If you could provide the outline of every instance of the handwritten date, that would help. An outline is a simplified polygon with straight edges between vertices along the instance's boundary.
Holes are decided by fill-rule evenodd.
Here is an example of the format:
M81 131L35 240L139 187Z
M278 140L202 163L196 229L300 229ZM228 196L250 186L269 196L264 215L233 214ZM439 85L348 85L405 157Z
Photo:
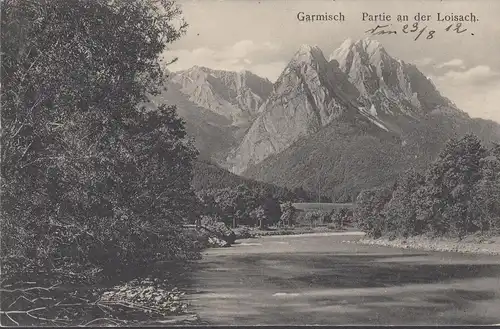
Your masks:
M405 34L411 34L415 35L414 40L418 40L421 36L428 40L433 39L436 32L436 30L430 29L425 25L421 25L417 22L410 25L406 24L399 30L395 29L391 29L392 24L382 25L378 25L375 27L367 30L364 32L373 35L398 34L399 31ZM462 26L460 22L455 24L451 24L444 29L447 32L454 32L458 34L463 33L468 30Z

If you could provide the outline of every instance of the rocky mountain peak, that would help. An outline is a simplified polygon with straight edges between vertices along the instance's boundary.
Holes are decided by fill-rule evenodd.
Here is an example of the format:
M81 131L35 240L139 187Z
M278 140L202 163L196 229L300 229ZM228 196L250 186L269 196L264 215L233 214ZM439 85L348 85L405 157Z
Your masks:
M349 71L352 65L354 60L358 60L361 64L368 65L370 64L378 66L381 61L391 59L380 42L374 39L366 38L355 41L349 38L344 41L339 48L338 48L330 55L329 60L337 60L340 68L344 71Z
M361 49L364 51L369 54L373 54L377 52L385 52L385 50L381 43L377 40L369 38L365 38L363 39L357 40L354 44L356 48Z
M307 64L323 64L327 62L325 57L322 51L318 46L314 46L303 44L299 48L293 56L289 63L294 64L298 64L302 63Z
M320 48L316 46L302 45L298 49L274 85L273 91L262 107L259 115L253 123L238 148L229 155L227 160L232 172L240 173L247 169L250 165L261 162L269 156L280 152L301 138L312 134L331 122L345 116L348 112L357 110L351 101L357 97L357 91L338 68L328 62Z
M354 41L350 39L343 42L341 46L334 51L328 59L338 61L340 70L347 74L349 80L359 91L367 106L376 108L378 113L389 115L398 115L402 114L416 119L438 108L454 106L446 98L442 97L431 82L415 67L389 55L380 42L369 38Z
M176 72L171 75L171 82L179 86L182 93L190 98L188 99L197 105L223 116L233 121L235 125L247 125L257 113L259 109L272 90L272 83L267 79L262 78L248 71L238 72L220 70L216 70L196 65L189 69Z

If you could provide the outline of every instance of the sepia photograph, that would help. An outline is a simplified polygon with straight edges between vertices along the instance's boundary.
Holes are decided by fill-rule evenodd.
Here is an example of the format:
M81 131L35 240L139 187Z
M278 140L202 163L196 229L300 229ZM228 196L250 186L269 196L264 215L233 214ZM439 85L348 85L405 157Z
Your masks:
M500 2L495 0L15 0L0 0L1 132L0 253L0 325L6 327L283 326L324 325L338 326L477 325L500 326L500 23Z

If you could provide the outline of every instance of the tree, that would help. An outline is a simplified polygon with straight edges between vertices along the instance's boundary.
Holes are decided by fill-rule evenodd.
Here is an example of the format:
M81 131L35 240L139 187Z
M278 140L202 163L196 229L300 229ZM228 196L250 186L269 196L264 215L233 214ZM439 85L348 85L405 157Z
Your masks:
M486 150L481 144L480 140L475 136L469 134L460 139L451 139L445 146L438 157L432 164L426 174L426 185L428 185L434 199L438 199L433 202L433 223L435 231L442 233L447 232L453 235L464 236L466 233L474 230L470 205L471 195L474 186L480 178L480 161L486 154Z
M385 227L386 223L383 212L385 206L391 198L392 194L392 190L387 188L374 188L367 190L363 190L358 196L356 200L356 206L353 214L353 218L356 224L370 236L379 237L385 232Z
M422 233L425 229L425 222L422 222L417 215L417 201L416 194L419 189L424 183L424 176L413 170L408 170L398 178L390 200L386 205L384 209L384 214L387 221L387 229L393 236L406 237L416 235Z
M258 204L262 207L264 215L266 219L266 225L271 225L279 222L282 212L280 203L280 199L271 191L264 189L262 189L257 192L258 194Z
M317 221L319 221L323 222L325 215L327 215L327 214L320 211L310 211L305 214L305 218L308 223L309 221L309 223L311 227L314 226Z
M258 226L261 229L263 229L268 219L262 206L258 206L257 208L251 211L250 216L252 218L252 222L256 223L254 225L254 226Z
M144 110L150 94L156 94L163 88L164 76L159 57L168 44L176 40L185 32L186 23L174 28L173 20L179 21L180 11L172 1L161 0L103 1L61 0L41 1L7 0L2 3L1 34L3 54L1 72L2 94L2 234L2 250L3 264L18 271L34 268L55 271L71 263L77 267L100 266L112 271L121 267L151 263L155 260L194 257L190 242L181 236L181 224L197 205L191 186L191 163L197 153L186 137L183 122L175 115L175 108L162 106L150 111Z
M412 170L408 171L398 178L391 191L374 190L364 191L358 196L354 214L359 226L371 236L380 236L384 234L394 237L399 236L404 237L429 233L436 236L448 235L461 237L477 231L496 233L500 228L500 146L496 145L489 150L485 149L475 135L467 135L462 138L449 140L436 159L429 167L424 175Z
M482 232L491 231L496 234L500 229L500 145L496 145L489 150L488 155L481 159L480 164L481 168L480 173L481 177L477 182L473 189L471 206L473 214L473 222Z
M290 226L292 224L292 220L296 210L291 202L287 202L282 205L282 214L280 217L280 221L282 225Z
M256 188L250 189L246 184L240 184L235 188L211 189L199 191L198 194L205 206L207 213L215 213L230 227L234 221L239 225L247 225L252 226L257 224L256 214L259 214L260 218L264 218L268 225L278 221L281 215L281 211L279 203L268 190Z
M328 221L329 223L333 223L336 229L340 229L344 227L349 221L352 216L352 212L348 209L344 208L341 208L337 210L332 210L328 216Z

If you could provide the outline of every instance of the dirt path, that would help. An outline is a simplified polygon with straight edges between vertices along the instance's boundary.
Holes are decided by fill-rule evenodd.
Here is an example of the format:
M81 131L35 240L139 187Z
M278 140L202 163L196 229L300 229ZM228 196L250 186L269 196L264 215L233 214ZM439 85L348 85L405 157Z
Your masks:
M360 239L361 235L341 235L337 233L291 236L274 236L245 240L230 248L209 249L193 274L194 285L189 296L192 311L196 312L202 320L211 324L232 325L275 325L328 324L332 325L353 324L359 325L372 324L412 325L435 324L500 324L500 256L484 256L437 252L421 252L384 247L347 244L341 241Z

